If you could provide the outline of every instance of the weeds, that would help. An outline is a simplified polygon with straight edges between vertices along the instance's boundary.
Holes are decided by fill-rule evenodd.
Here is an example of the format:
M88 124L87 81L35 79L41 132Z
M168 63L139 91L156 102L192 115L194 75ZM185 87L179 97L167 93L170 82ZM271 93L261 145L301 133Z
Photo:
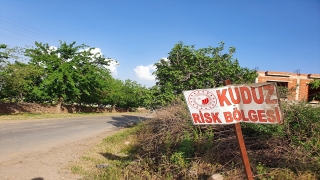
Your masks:
M211 174L219 172L228 180L232 180L245 179L240 155L232 126L228 125L212 126L191 126L188 112L183 102L176 102L175 104L157 112L154 118L139 125L140 126L125 131L112 137L107 138L103 143L106 147L107 152L104 152L105 161L113 165L106 169L96 174L96 179L151 179L155 180L170 179L207 179ZM320 179L319 137L320 127L320 111L319 107L314 107L301 103L292 105L286 104L283 105L284 112L286 117L283 125L268 125L242 124L245 141L252 169L256 180L262 180L304 179L309 180ZM129 139L134 142L129 145L123 147L123 142ZM120 156L120 152L125 154Z

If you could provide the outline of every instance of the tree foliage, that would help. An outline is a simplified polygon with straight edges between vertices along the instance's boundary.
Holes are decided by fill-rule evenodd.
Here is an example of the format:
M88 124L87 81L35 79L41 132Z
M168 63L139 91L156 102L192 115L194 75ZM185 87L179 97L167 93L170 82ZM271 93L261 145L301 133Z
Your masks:
M5 61L3 60L8 58L8 54L6 52L2 52L1 50L0 55L0 62L3 61ZM6 49L7 47L8 46L4 44L0 44L0 49Z
M113 78L108 68L111 59L106 58L99 53L93 53L93 48L83 44L77 46L75 42L69 44L60 41L60 45L56 48L46 44L36 42L34 48L22 48L16 47L10 49L6 48L6 56L10 59L8 64L0 71L2 77L0 87L2 98L13 98L30 102L50 102L58 103L58 106L63 103L92 104L107 104L128 109L142 106L146 106L154 109L160 106L165 106L184 90L203 88L210 88L223 85L224 80L229 79L234 83L240 83L253 82L257 75L256 71L240 67L237 59L233 59L234 47L229 48L229 53L223 53L224 47L223 41L219 47L211 47L196 49L192 46L185 45L181 42L175 45L172 50L168 53L168 59L163 59L156 63L157 70L154 73L157 81L157 85L148 89L135 81L129 80L124 81Z
M158 108L166 106L170 102L177 96L170 91L165 91L161 92L160 87L156 85L151 87L146 91L144 101L145 108L146 107L153 110Z
M118 80L119 79L115 79L111 81L107 93L106 91L107 96L105 96L104 100L110 104L114 105L115 106L125 108L129 110L133 108L144 106L147 98L146 94L148 93L148 89L135 81L128 79L124 81Z
M6 49L7 45L3 44L0 44L0 72L2 72L2 68L4 63L5 63L7 58L8 58L7 53L2 50ZM4 81L2 76L0 74L0 98L2 94L1 90L3 86Z
M0 69L3 67L6 62L6 61L8 58L8 52L6 52L7 48L7 45L3 44L0 44Z
M26 50L26 56L30 57L30 63L38 68L43 70L42 80L39 85L34 90L37 100L43 101L48 100L58 101L58 103L62 103L62 101L83 103L92 103L92 100L97 98L93 96L96 92L95 90L103 87L105 83L110 77L110 71L105 67L109 65L110 60L98 53L94 54L89 46L84 45L76 46L74 42L70 44L60 41L60 46L55 49L46 44L39 43L35 42L36 48Z
M320 89L320 80L318 79L314 80L313 81L309 83L310 88L313 89ZM320 100L320 92L316 92L318 93L311 94L312 99L315 100L315 99Z
M2 96L7 98L8 99L15 99L19 101L24 101L24 99L28 100L32 95L31 91L32 92L34 88L37 84L37 78L42 74L42 70L37 68L33 65L31 65L23 63L16 61L18 62L7 64L0 73L1 78L3 84L1 88L1 94Z
M76 45L75 42L68 44L64 42L60 42L60 46L56 48L50 45L36 42L35 48L31 47L23 48L19 47L9 48L3 46L6 59L9 59L0 70L0 99L6 99L10 101L19 101L45 103L58 103L57 110L59 112L62 103L85 105L111 105L115 107L122 107L128 110L144 105L146 96L148 89L135 81L129 80L124 81L113 78L108 67L111 59L106 58L99 53L93 53L93 48L86 45Z
M223 85L224 80L230 79L234 84L245 83L253 83L257 75L256 71L240 67L238 60L233 58L233 53L235 53L235 48L230 46L228 53L223 53L225 43L221 42L219 47L211 47L196 49L192 46L184 45L181 41L180 43L175 44L172 50L168 54L168 59L162 59L158 62L155 65L157 69L153 74L156 76L157 84L160 94L165 95L164 99L168 102L176 95L180 94L184 90L219 87Z

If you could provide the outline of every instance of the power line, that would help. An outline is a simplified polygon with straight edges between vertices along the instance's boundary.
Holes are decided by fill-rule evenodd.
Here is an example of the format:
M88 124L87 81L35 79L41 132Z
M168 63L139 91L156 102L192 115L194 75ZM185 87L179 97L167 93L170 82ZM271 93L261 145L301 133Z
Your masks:
M23 27L17 25L6 21L2 21L4 22L12 25L23 29L30 32L44 37L52 40L57 40L55 39L54 39L49 36L43 35L39 33L35 32Z
M34 30L42 33L55 38L56 39L60 39L56 37L46 33L38 30L34 28L29 26L16 21L2 15L0 15L0 17L7 19L14 22L22 25Z
M22 34L18 33L17 32L6 29L7 28L0 27L0 28L8 31L19 35L22 36L32 39L38 41L36 39L26 36Z
M49 39L54 40L58 40L60 39L56 37L49 34L36 29L32 27L19 22L11 19L2 15L0 15L1 18L4 18L2 21L6 23L10 24L19 28L21 28L30 32ZM134 74L134 68L138 67L129 63L123 63L125 64L119 63L120 65L116 68L118 72L121 71L132 71ZM36 39L22 34L2 27L0 27L1 28L8 31L19 35L30 39L38 41ZM20 39L12 36L10 36L6 34L0 33L2 34L9 37L16 39L20 41L24 41ZM15 23L20 24L18 25L14 24L5 20L4 19L6 19ZM24 26L27 27L27 28L21 27ZM28 30L31 29L35 31ZM18 26L21 25L23 25L22 26ZM41 32L39 33L36 32ZM28 27L29 29L27 29ZM42 35L43 33L44 35ZM26 42L25 40L24 42ZM51 38L52 37L54 38ZM121 69L118 69L119 68Z
M11 38L13 38L17 40L25 42L29 44L31 42L28 42L18 38L5 34L4 34L0 32L0 34L7 36Z

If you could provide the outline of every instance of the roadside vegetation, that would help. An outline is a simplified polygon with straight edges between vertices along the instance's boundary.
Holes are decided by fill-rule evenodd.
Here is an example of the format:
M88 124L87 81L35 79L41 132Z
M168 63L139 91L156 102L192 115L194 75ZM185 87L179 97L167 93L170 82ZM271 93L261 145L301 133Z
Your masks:
M123 108L129 110L145 105L145 98L149 92L148 88L137 83L129 79L125 80L114 79L111 75L111 71L107 68L112 64L118 63L111 58L107 58L99 53L95 53L95 48L85 45L76 45L76 42L68 44L65 42L60 41L60 46L54 47L44 43L35 42L35 47L8 47L5 45L0 45L0 102L10 102L21 103L21 102L56 105L56 113L60 113L62 104L70 105L85 106L97 106L102 107L107 106Z
M96 53L95 48L84 44L78 45L74 42L69 44L61 41L59 47L54 47L46 43L35 42L35 47L9 47L4 44L0 44L0 102L12 102L19 103L23 102L43 104L56 106L56 113L61 113L61 106L64 105L111 107L117 107L132 111L139 107L144 107L153 110L170 104L184 90L208 88L223 86L224 80L229 79L233 84L252 83L258 75L256 71L245 67L241 67L238 60L232 56L236 51L236 47L231 47L225 52L224 42L219 43L218 47L208 47L196 49L194 45L186 45L182 42L178 42L168 54L168 57L156 61L155 65L156 69L154 73L156 80L156 85L152 87L148 88L129 79L125 80L114 79L109 68L110 64L118 64L118 62L110 57L106 57L100 53ZM310 83L311 88L319 88L319 79ZM311 98L319 98L319 94L314 94Z
M183 101L177 101L171 105L156 112L153 119L140 123L134 127L124 130L118 134L108 137L99 145L82 157L80 161L73 164L71 168L74 173L81 174L86 179L202 179L206 179L214 173L221 173L225 179L245 179L244 172L233 127L229 125L221 126L192 126L187 108ZM243 123L242 126L248 154L255 179L264 180L286 180L296 179L313 180L320 179L320 107L301 103L295 104L283 104L285 119L283 125L262 125Z

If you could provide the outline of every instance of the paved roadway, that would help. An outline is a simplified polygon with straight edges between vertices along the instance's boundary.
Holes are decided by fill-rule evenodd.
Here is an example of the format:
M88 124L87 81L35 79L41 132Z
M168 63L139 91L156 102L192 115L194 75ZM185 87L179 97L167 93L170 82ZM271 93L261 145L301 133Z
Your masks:
M37 120L15 121L0 121L0 163L7 161L20 155L25 153L29 153L38 151L47 150L60 144L65 143L72 142L99 134L100 133L113 130L131 125L136 122L147 119L151 116L148 114L124 114L120 115L110 115L78 117L74 118L54 119Z

